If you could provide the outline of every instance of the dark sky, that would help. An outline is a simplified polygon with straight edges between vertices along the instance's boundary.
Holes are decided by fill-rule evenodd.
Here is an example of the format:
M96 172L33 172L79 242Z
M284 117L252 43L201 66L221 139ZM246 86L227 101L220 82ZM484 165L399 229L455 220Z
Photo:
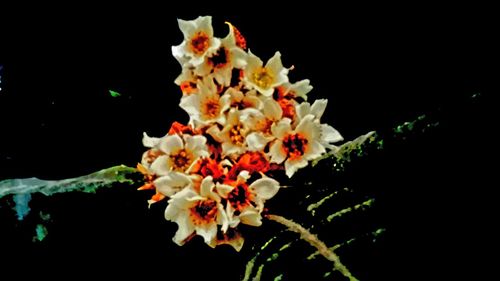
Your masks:
M180 93L172 82L181 69L170 53L170 47L179 43L182 37L176 23L176 17L194 19L198 14L179 14L131 7L110 11L94 8L79 7L65 10L39 13L34 9L6 19L2 27L2 40L3 88L0 98L2 130L11 137L1 139L0 159L8 168L1 171L4 176L45 175L49 177L68 176L117 163L133 164L140 156L141 149L140 138L142 131L161 136L173 120L185 121L187 117L178 107ZM447 15L440 12L421 14L412 11L371 13L368 9L344 9L340 7L329 14L310 12L300 14L274 13L239 16L233 14L215 15L213 19L216 35L223 37L227 31L224 21L230 21L246 35L250 49L265 60L277 50L282 51L285 66L295 65L295 69L290 76L292 80L309 78L315 88L311 94L311 98L328 98L330 103L325 117L347 137L351 138L372 129L410 118L458 96L480 90L491 60L488 53L492 37L481 23L466 15ZM112 99L107 92L111 89L120 92L122 97ZM34 161L25 166L26 158L43 159L44 164Z

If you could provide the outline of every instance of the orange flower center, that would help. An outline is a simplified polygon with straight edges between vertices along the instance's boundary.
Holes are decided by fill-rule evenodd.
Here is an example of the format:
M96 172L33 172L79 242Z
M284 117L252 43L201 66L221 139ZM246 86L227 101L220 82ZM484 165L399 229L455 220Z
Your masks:
M218 50L210 59L209 57L209 61L213 66L215 68L222 68L226 66L229 62L230 57L229 55L229 51L224 47L222 47L218 49Z
M296 134L290 134L286 136L283 140L283 149L288 158L293 160L301 157L305 152L307 148L308 141L305 137L298 133Z
M217 214L217 204L214 200L208 199L199 201L198 202L193 208L192 206L190 216L195 225L199 225L203 223L207 223L212 222L214 221Z
M189 46L192 52L198 56L203 54L209 47L210 42L209 38L210 39L208 35L201 31L198 31L192 38L190 42Z
M236 186L228 195L227 199L228 201L235 210L235 214L237 215L241 212L243 208L250 205L251 204L252 194L249 192L248 187L245 183L241 183Z
M213 98L205 101L203 105L203 112L207 120L208 119L214 118L218 115L220 107L218 99L214 98Z
M189 95L196 92L197 88L196 86L197 86L195 82L191 81L185 81L181 83L180 87L183 94L188 95Z
M273 74L269 72L269 70L264 67L261 67L254 71L252 75L252 79L255 84L261 88L265 89L269 88L274 80Z
M193 158L192 154L188 152L184 149L182 149L176 154L170 156L171 159L173 164L173 169L177 171L184 171L188 168L191 163L193 159L191 158Z

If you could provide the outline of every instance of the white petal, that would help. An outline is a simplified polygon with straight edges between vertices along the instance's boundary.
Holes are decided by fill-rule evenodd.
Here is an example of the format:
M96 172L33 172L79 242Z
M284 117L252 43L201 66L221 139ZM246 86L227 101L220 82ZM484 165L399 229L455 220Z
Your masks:
M197 66L194 71L196 75L200 76L204 76L209 75L212 69L212 66L206 61L204 61L204 62Z
M171 47L172 54L177 60L180 64L184 66L185 65L187 61L186 54L185 46L185 42L182 42L180 45Z
M251 151L262 151L269 141L266 137L265 137L260 133L254 132L249 134L246 138L246 142L248 146L248 150Z
M219 100L220 112L224 112L226 111L230 108L231 102L231 96L227 95L222 95Z
M196 153L205 150L207 150L206 143L207 139L203 136L197 135L193 136L187 135L185 137L186 145L186 149L189 151Z
M231 54L232 64L234 68L241 69L245 68L247 64L247 55L242 49L238 48L232 48L231 50Z
M288 133L292 132L291 125L291 120L288 118L284 118L277 123L276 123L271 126L271 131L273 135L274 136L279 139L281 139Z
M193 118L198 119L200 114L200 99L199 94L190 94L192 95L184 96L182 97L179 106L183 109Z
M225 142L223 143L222 144L222 153L224 156L231 155L238 155L243 153L244 151L245 153L245 148L241 146L239 146L229 142Z
M270 98L266 99L265 99L263 103L263 107L262 111L265 116L269 119L275 121L279 120L282 118L282 114L283 114L281 106L274 99Z
M294 83L291 87L291 91L292 89L298 97L302 97L305 100L307 100L307 93L309 93L313 88L310 84L310 80L306 79Z
M295 130L297 133L301 133L310 141L320 137L320 129L319 125L313 122L314 118L313 114L309 114L304 117L297 126Z
M213 180L212 176L208 176L202 180L200 188L200 195L207 198L213 193L213 189L215 186L214 182L213 184Z
M211 16L199 16L195 21L196 26L197 24L198 29L206 33L209 37L213 37L212 18Z
M178 192L174 195L168 200L168 206L172 206L177 208L180 209L185 210L189 208L198 201L203 199L205 198L199 196L195 191L190 188L184 188L184 189Z
M206 225L195 227L196 231L196 233L204 238L205 243L209 244L216 236L217 232L217 226L214 221L214 223L210 223L207 225Z
M301 158L300 159L294 160L292 160L288 159L285 163L285 168L286 174L289 178L293 176L293 175L298 169L306 167L308 163L305 159Z
M181 190L189 186L192 182L190 178L186 174L176 172L172 172L167 175L162 177L157 178L154 182L154 184L158 191L166 196L170 197Z
M271 156L270 162L279 164L283 162L286 158L287 156L283 150L282 147L283 144L281 140L277 140L271 145L270 150L270 158Z
M234 108L229 111L226 119L227 121L227 125L237 125L239 122L239 111L238 111Z
M221 40L223 45L226 47L235 47L236 45L236 40L234 34L233 26L227 22L225 23L228 24L229 30L228 35L227 33L226 37Z
M248 53L247 60L247 64L245 68L245 75L253 73L253 72L255 69L263 66L263 61L258 57L251 52L249 48Z
M327 99L319 99L315 101L311 107L311 114L315 116L317 118L315 119L320 119L322 116L326 108L328 101Z
M177 218L176 222L178 225L178 229L173 238L173 241L177 244L181 246L186 242L186 240L195 230L193 223L191 222L187 213L188 212L181 212Z
M238 175L237 179L242 182L246 182L251 176L249 172L245 170L244 170L242 171L241 171Z
M164 214L164 216L167 221L175 221L177 217L178 217L180 212L184 212L186 210L183 210L179 209L176 205L170 204L168 204Z
M184 36L184 39L189 39L194 32L195 32L196 26L194 22L195 21L188 21L180 19L177 19L179 27Z
M228 229L229 225L229 221L228 216L225 211L222 205L223 204L218 204L217 207L218 210L216 220L217 218L217 224L220 225L221 225L221 230L225 233Z
M252 183L248 188L253 189L258 196L266 200L271 198L276 195L279 190L280 185L277 181L271 178L261 178Z
M246 108L240 111L240 121L244 124L249 128L254 128L260 123L265 121L265 117L262 113L262 112L254 108L249 107L251 108Z
M210 127L206 130L206 133L213 137L217 142L221 142L225 141L221 138L222 136L222 135L221 131L217 125L214 125Z
M155 159L151 165L150 170L155 174L160 176L164 176L168 174L171 170L171 168L170 157L166 155L162 155Z
M311 112L311 107L309 103L307 102L303 102L297 106L296 107L296 112L299 119L300 120L301 120Z
M281 56L280 52L276 52L274 56L268 60L265 67L270 70L271 70L273 74L277 76L278 75L284 71L288 71L282 66Z
M241 223L253 226L258 226L262 225L261 216L259 212L253 209L248 209L250 210L243 211L239 216Z
M274 88L271 87L267 89L259 88L261 87L256 87L257 90L263 95L267 97L271 97L272 96L274 92Z
M322 145L317 141L313 141L308 143L307 150L303 157L308 160L313 160L319 158L322 154L326 153L326 151L323 145Z
M151 148L156 146L160 142L160 138L149 137L147 134L147 133L144 132L142 142L145 147Z
M182 139L179 135L175 134L173 135L169 135L163 138L160 142L159 146L160 150L161 150L167 154L170 155L174 154L180 150L184 147Z
M322 124L321 127L321 140L327 143L333 143L341 141L344 139L338 131L331 126L326 124Z
M227 198L229 194L234 188L233 186L224 184L217 183L216 188L217 193L222 197L225 198Z
M225 67L221 68L218 68L213 74L215 79L219 84L227 87L230 86L231 81L232 69L229 67Z

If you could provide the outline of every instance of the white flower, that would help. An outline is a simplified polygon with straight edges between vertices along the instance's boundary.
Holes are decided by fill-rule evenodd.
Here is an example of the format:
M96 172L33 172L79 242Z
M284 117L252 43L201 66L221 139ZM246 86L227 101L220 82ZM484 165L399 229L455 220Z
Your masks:
M224 96L229 96L230 103L230 107L239 109L252 108L257 109L261 109L263 105L262 100L257 96L257 92L254 90L248 91L245 93L232 87L230 87L225 91Z
M271 159L270 161L279 164L285 162L285 168L287 176L290 177L299 169L307 166L309 160L316 159L326 152L324 146L318 141L320 136L320 126L314 122L314 115L306 115L293 131L291 125L291 120L287 118L282 119L281 121L272 126L271 130L276 139L271 146L269 151Z
M180 107L184 109L189 114L191 119L190 121L196 129L211 123L225 124L225 117L223 113L230 107L230 97L225 95L221 96L219 94L211 76L209 76L198 83L198 93L185 96L183 96L180 103Z
M180 86L181 90L184 95L188 95L193 94L198 92L197 86L197 82L199 78L195 76L193 71L192 69L187 67L183 67L181 74L176 78L174 82L176 85Z
M280 52L276 52L274 56L263 66L262 60L249 51L247 59L247 64L244 70L244 76L243 80L247 87L255 89L262 94L266 96L271 96L275 89L273 88L288 82L288 69L284 68L281 61L281 56Z
M314 115L314 121L319 124L322 116L326 108L328 100L324 99L319 99L314 102L311 106L308 102L304 102L298 105L296 110L298 118L298 120L302 120L304 118L309 115ZM336 149L336 147L330 144L333 143L338 142L343 140L343 138L339 132L331 126L327 124L320 124L320 143L326 147L332 149Z
M193 136L188 135L184 135L184 139L175 133L174 135L168 135L162 139L158 145L159 149L165 154L158 157L151 165L151 170L158 176L167 176L171 171L184 172L188 171L191 166L201 157L205 157L209 156L208 150L205 137L197 135Z
M280 106L273 98L267 97L262 97L262 102L263 106L261 111L249 108L241 111L243 112L241 119L243 123L248 124L252 131L246 138L249 151L261 151L264 149L268 142L274 139L271 132L271 128L274 123L280 121L283 113Z
M228 112L225 124L222 130L215 126L210 127L207 131L214 139L221 143L223 157L230 155L239 155L246 151L246 137L249 131L248 127L244 123L240 122L240 116L241 112L238 110L233 108Z
M237 180L231 183L221 184L217 183L216 190L221 196L227 200L226 210L230 227L236 227L241 221L241 223L253 226L260 226L262 223L261 213L264 207L264 202L276 195L279 189L279 184L276 180L266 177L261 178L248 185L246 181L250 178L248 171L241 171Z
M246 64L246 53L236 45L236 41L234 36L233 27L229 25L230 29L229 33L225 38L221 40L221 44L217 51L211 55L206 57L205 61L195 69L195 73L200 76L205 76L211 73L219 85L230 86L232 73L233 68L242 69Z
M244 239L240 232L235 228L229 228L225 233L221 232L219 232L209 245L213 248L214 248L219 245L223 244L227 244L231 246L238 252L240 251L243 246L244 242Z
M143 153L141 161L141 164L147 174L151 174L152 172L150 170L151 165L159 156L164 155L164 152L163 152L157 147L160 141L160 138L149 137L144 131L142 141L144 146L150 148L150 149Z
M228 222L226 214L220 201L220 197L213 191L215 186L212 177L208 176L201 182L199 194L191 188L185 188L174 195L168 202L169 203L165 211L165 218L170 221L176 222L179 227L173 239L173 241L179 245L183 245L191 236L194 233L202 236L205 242L210 245L217 234L218 225L222 225L222 231L226 231L228 227Z
M282 85L283 89L283 96L290 96L294 98L299 97L304 98L302 99L307 100L307 94L314 88L310 85L310 81L309 79L306 79L302 80L292 84L288 82Z
M178 19L178 25L184 37L184 41L180 45L172 47L172 53L177 60L183 65L188 64L195 67L203 63L206 56L214 53L220 47L220 40L213 37L213 30L211 22L211 16L200 17L196 19L189 21Z
M154 181L154 185L157 191L166 196L171 197L178 192L186 188L192 187L193 183L192 178L184 173L177 172L173 171L164 176L158 178Z

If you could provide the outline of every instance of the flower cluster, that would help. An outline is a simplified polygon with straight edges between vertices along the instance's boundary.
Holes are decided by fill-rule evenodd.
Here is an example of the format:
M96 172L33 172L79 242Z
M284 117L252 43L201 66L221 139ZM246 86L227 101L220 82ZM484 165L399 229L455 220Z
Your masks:
M313 89L308 79L291 83L287 75L290 69L282 65L281 56L278 52L264 64L262 60L247 49L245 39L235 27L228 23L230 33L223 39L214 37L210 15L189 21L177 20L185 40L179 45L172 47L172 53L182 67L182 72L175 82L182 91L180 106L191 116L187 125L174 122L165 137L153 138L144 133L143 144L150 149L144 153L138 168L145 176L146 184L139 189L152 189L157 192L149 201L150 205L168 197L165 219L178 223L178 230L173 239L177 244L182 245L196 235L200 235L208 245L231 244L238 252L243 244L243 238L237 227L241 224L261 226L265 202L277 194L281 184L270 176L270 171L282 169L289 178L299 169L307 166L308 162L319 157L329 149L335 149L334 143L342 140L342 136L332 127L326 124L321 124L320 119L326 108L327 100L317 100L311 104L307 102L307 94Z

